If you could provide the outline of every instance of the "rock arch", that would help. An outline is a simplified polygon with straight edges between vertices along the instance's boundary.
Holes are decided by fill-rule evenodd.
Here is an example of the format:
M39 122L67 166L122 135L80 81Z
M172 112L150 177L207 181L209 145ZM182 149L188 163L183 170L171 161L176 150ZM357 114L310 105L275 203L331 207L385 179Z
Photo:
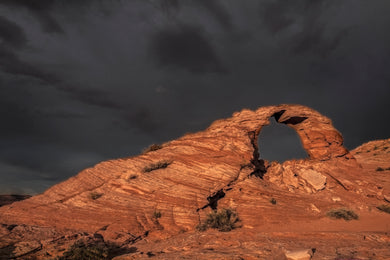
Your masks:
M323 161L338 157L351 156L348 151L343 145L343 140L342 136L334 127L330 119L311 108L302 105L286 104L281 105L262 107L254 111L249 110L245 110L235 113L231 119L231 124L225 127L224 131L231 131L234 126L248 132L250 138L256 140L255 145L255 149L262 149L256 146L258 137L263 127L270 124L269 118L274 117L278 123L284 124L290 127L296 131L301 140L303 147L311 160L319 160ZM217 121L212 125L210 130L215 130L214 128L221 130L220 121Z
M84 170L76 176L54 186L43 193L12 206L4 206L0 208L0 223L38 225L60 229L82 230L91 233L108 225L105 237L125 231L124 236L131 234L141 237L151 230L161 230L161 226L173 233L193 229L201 218L205 218L207 212L202 209L232 206L228 203L236 203L240 205L239 212L250 224L259 221L258 215L253 213L272 205L259 203L259 191L269 194L285 194L292 191L316 192L325 189L330 181L333 186L341 185L345 190L354 187L347 177L357 173L356 162L343 145L342 135L333 127L330 119L307 107L299 105L279 105L260 108L254 111L247 109L235 113L229 118L216 121L204 131L186 135L178 139L163 144L160 149L132 157L106 161ZM309 159L300 161L287 161L282 164L266 165L259 158L258 136L264 126L268 125L270 117L274 117L277 121L294 129L301 139L303 148L307 151ZM172 162L169 166L146 173L144 168L166 160ZM91 200L89 195L92 191L104 194L99 199ZM157 225L153 215L156 209L160 211L163 217L159 220ZM263 177L263 182L252 176ZM267 185L267 180L275 186Z
M268 120L270 121L270 125L263 128L259 135L258 142L258 146L261 147L260 154L260 158L269 161L276 161L280 163L288 160L297 159L303 159L308 158L308 154L304 149L301 142L300 138L296 132L296 131L284 124L279 123L272 117Z
M308 114L307 108L301 110L302 106L290 106L276 112L272 115L276 120L279 123L285 124L295 130L298 134L301 140L303 146L311 159L324 160L328 160L335 157L341 157L346 155L348 151L343 145L343 139L341 134L334 128L330 119L313 110Z

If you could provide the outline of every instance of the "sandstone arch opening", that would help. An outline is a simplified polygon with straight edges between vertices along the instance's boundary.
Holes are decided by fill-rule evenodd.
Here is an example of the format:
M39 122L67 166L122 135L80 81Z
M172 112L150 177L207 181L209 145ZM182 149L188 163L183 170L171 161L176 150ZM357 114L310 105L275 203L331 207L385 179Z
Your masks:
M271 161L277 161L281 163L287 160L296 159L303 159L308 157L306 152L302 145L300 138L295 130L283 123L278 123L274 117L271 116L269 125L262 128L258 138L259 158L264 160Z

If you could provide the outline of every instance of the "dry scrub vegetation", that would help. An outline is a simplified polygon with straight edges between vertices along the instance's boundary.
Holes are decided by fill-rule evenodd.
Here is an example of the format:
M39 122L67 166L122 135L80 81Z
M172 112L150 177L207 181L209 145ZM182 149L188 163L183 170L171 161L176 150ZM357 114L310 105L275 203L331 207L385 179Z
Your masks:
M151 164L148 166L144 167L143 172L145 173L153 171L159 169L167 168L172 162L172 161L163 160L161 161L160 161L156 163Z
M153 144L151 145L142 151L143 154L153 151L155 151L163 148L163 146L158 144Z
M383 204L379 206L376 208L382 211L390 214L390 206L388 205Z
M326 215L331 218L338 219L343 219L347 221L352 220L356 220L359 218L357 214L353 211L348 209L342 208L338 208L340 209L333 209L329 211L328 211Z
M206 219L204 223L199 224L196 228L200 231L204 231L208 229L209 228L217 229L222 232L226 232L230 231L235 228L239 227L238 225L239 219L238 215L236 211L231 209L224 209L226 208L216 211L216 210L208 214Z

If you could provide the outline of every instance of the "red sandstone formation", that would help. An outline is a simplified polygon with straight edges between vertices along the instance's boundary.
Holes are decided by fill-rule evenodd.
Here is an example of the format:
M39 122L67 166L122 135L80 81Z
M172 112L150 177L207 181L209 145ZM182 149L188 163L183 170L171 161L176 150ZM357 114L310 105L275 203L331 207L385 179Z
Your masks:
M205 131L187 135L135 157L107 161L85 170L66 181L54 186L41 195L0 208L0 221L3 225L3 242L0 237L0 248L24 242L39 246L30 246L24 251L18 247L19 255L34 255L44 259L48 255L58 255L61 248L54 240L63 234L68 242L85 237L82 231L125 247L134 246L138 248L135 252L116 259L131 259L135 257L148 257L145 252L160 252L162 258L174 258L184 254L191 258L223 258L224 252L232 257L242 255L249 259L288 256L287 250L318 248L312 257L328 257L332 259L343 254L339 250L355 251L363 255L371 254L365 249L345 249L350 241L354 240L359 232L368 232L367 237L378 233L380 238L371 239L366 245L376 247L381 255L376 259L385 259L390 256L388 245L390 238L384 233L389 231L390 216L374 208L390 197L389 166L390 139L358 148L351 153L343 146L342 136L333 126L330 119L307 107L299 105L280 105L260 108L256 111L244 110L233 114L231 118L216 121ZM281 163L262 161L257 139L262 127L268 125L270 116L294 129L298 134L310 158L303 160L292 160ZM217 234L215 230L203 232L196 231L196 227L213 209L230 208L236 210L240 219L241 227L227 234ZM330 220L325 213L335 207L353 208L361 217L359 221ZM212 253L205 246L211 239L215 242L211 247L215 249ZM368 153L365 149L374 150L374 144L376 153ZM10 225L17 225L18 230L10 229ZM340 242L340 237L344 236L345 243ZM384 171L377 171L377 167L382 167ZM166 238L165 242L157 242L162 238ZM315 243L310 236L317 237ZM296 248L298 244L306 248Z

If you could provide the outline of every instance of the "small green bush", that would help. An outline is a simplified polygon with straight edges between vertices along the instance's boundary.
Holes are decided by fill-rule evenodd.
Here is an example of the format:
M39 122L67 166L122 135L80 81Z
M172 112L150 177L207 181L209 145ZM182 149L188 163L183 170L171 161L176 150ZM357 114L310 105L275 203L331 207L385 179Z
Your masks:
M142 153L144 154L149 152L158 150L163 148L163 146L158 144L153 144L148 147L144 149Z
M163 160L153 164L151 164L148 166L144 167L143 171L144 173L153 171L159 169L167 168L172 162L172 161Z
M381 167L377 167L376 170L377 171L383 171L385 170Z
M215 210L207 215L206 221L205 222L198 225L197 228L200 231L204 231L208 229L209 228L217 229L222 232L227 232L237 227L237 223L239 219L237 212L231 209L222 209L217 211Z
M338 208L340 209L333 209L329 211L328 211L326 215L331 218L339 219L343 219L347 221L355 219L356 220L359 218L357 214L353 211L348 209L342 208Z
M93 192L92 191L89 195L89 197L93 200L95 200L101 197L102 195L103 197L103 193Z
M277 205L277 202L275 198L271 198L270 200L271 204L275 205L276 203Z
M379 206L376 208L382 211L390 214L390 206L388 205L383 204Z

